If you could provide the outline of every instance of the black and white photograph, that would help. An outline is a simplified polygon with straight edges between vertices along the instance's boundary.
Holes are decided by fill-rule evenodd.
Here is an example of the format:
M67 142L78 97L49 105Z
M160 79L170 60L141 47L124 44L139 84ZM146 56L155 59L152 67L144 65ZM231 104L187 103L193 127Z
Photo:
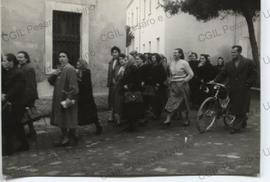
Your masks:
M270 19L270 11L261 11L261 0L26 0L1 0L1 127L2 171L4 180L26 177L150 177L173 176L195 176L203 182L214 176L241 176L257 178L261 175L260 158L270 156L270 149L265 145L261 146L261 110L270 111L270 104L261 100L261 67L270 63L270 57L261 57L261 21Z

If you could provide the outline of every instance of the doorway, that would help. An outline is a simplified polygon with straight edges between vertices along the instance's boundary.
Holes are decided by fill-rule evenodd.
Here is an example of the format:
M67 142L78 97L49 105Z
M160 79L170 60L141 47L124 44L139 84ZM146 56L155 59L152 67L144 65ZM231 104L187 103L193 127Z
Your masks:
M70 63L71 65L76 66L77 61L80 56L81 34L81 13L77 13L61 11L55 11L54 9L53 14L53 31L52 29L53 35L53 69L56 69L58 64L59 64L58 58L58 54L60 51L64 51L68 53L70 58L69 57Z

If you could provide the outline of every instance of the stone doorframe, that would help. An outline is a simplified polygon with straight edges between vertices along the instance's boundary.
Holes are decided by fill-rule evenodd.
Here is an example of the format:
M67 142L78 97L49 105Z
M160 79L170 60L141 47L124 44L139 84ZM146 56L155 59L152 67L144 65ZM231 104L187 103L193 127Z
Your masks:
M53 34L52 36L53 28L53 12L54 10L61 11L79 13L81 13L81 20L80 24L81 28L80 52L81 57L85 57L89 55L89 23L89 17L91 13L90 12L94 10L96 4L96 0L91 0L86 3L76 4L72 2L57 2L60 0L56 1L46 1L45 8L45 18L46 22L50 22L51 24L52 25L47 27L45 33L45 51L44 55L45 65L45 74L49 74L54 71L53 67L53 62L52 58L53 52ZM81 2L83 1L79 1L77 3Z

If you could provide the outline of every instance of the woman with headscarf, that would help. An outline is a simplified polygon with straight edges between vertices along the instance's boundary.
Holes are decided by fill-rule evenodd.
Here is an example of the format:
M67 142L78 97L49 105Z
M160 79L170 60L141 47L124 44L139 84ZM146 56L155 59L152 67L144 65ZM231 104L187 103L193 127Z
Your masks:
M96 104L93 95L92 83L91 76L91 72L89 68L88 69L88 64L85 60L81 59L79 59L77 63L77 67L78 71L77 70L78 82L79 89L78 100L78 124L82 126L83 125L87 125L93 123L95 124L96 130L96 134L99 135L102 133L102 127L99 121L98 117Z

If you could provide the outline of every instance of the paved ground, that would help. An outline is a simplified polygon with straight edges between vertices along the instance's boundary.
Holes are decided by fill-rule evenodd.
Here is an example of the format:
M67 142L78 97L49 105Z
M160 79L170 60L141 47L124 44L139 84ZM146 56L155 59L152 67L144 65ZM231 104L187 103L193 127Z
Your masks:
M233 135L229 134L221 121L210 133L200 134L196 130L193 122L191 126L187 128L181 126L181 121L174 121L169 129L161 129L159 125L159 121L151 121L145 126L139 128L139 131L132 133L123 132L121 128L116 128L106 122L109 114L105 111L100 111L99 116L104 127L104 133L100 136L94 136L95 127L91 126L83 127L79 128L80 140L78 147L54 148L51 143L59 136L59 129L49 126L49 119L40 121L35 124L38 131L38 137L37 141L32 143L30 151L3 158L3 173L8 176L12 177L35 176L130 176L151 175L221 175L225 174L242 175L249 175L256 176L259 172L259 155L258 157L260 139L259 108L258 98L252 100L252 109L247 129L241 133ZM104 99L97 99L97 103L106 103ZM192 119L194 122L195 112L192 112ZM208 177L201 176L202 180Z

